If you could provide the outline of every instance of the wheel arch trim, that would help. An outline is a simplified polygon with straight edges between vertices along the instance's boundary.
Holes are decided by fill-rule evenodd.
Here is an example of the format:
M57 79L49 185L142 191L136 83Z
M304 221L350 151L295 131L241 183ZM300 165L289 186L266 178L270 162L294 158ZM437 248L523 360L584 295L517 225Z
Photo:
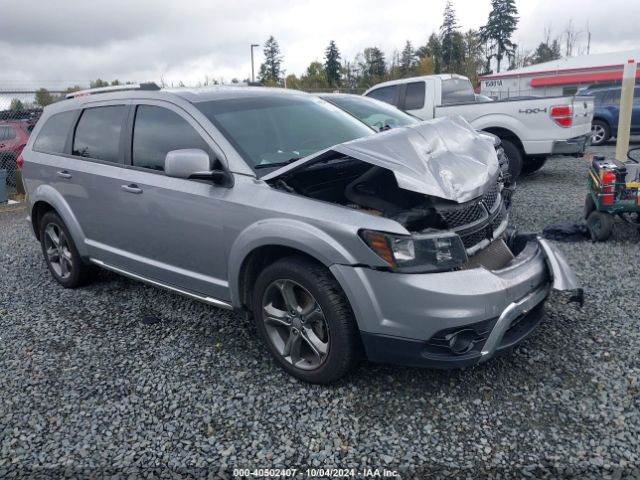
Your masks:
M86 237L75 215L62 195L56 189L51 186L46 184L41 184L29 195L30 205L30 216L34 228L34 233L39 234L35 229L38 227L34 224L36 216L34 210L39 202L43 202L51 206L54 211L59 215L67 228L70 234L78 252L81 257L86 258L89 256L85 241Z
M284 247L294 249L308 255L327 267L337 263L342 264L352 264L357 263L355 258L337 241L328 234L314 226L302 221L281 218L257 222L250 225L237 236L237 240L231 247L228 259L228 269L229 291L232 304L238 308L242 308L241 284L242 280L241 275L245 262L254 251L262 247Z

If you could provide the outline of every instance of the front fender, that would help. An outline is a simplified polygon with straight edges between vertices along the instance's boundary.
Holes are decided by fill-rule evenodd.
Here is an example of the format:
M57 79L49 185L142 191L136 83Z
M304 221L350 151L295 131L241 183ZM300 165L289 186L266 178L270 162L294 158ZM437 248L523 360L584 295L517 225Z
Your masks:
M342 246L337 240L318 228L302 221L280 218L264 220L252 224L240 233L231 248L228 260L229 284L231 301L235 307L241 307L240 282L240 271L244 261L254 249L266 246L280 246L292 248L306 253L328 267L334 264L357 264L355 257Z
M40 184L33 192L29 192L29 202L31 207L30 214L32 219L34 214L33 209L37 202L44 202L51 205L64 222L71 236L80 256L85 258L89 256L85 242L85 235L76 217L62 195L54 188L47 184Z

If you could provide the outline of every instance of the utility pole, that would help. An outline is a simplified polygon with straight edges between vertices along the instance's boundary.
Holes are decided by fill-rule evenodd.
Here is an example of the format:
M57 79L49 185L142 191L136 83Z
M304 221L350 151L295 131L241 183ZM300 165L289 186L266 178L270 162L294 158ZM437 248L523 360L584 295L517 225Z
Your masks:
M254 47L258 47L260 45L256 44L251 44L251 80L253 84L255 82L254 67L254 50L253 52Z
M590 53L591 34L589 27L589 22L587 22L587 55L591 54Z
M634 59L630 59L624 66L623 72L621 94L619 115L618 126L618 130L616 140L616 151L615 158L622 162L626 161L627 152L629 148L630 134L635 81L637 70L637 64Z

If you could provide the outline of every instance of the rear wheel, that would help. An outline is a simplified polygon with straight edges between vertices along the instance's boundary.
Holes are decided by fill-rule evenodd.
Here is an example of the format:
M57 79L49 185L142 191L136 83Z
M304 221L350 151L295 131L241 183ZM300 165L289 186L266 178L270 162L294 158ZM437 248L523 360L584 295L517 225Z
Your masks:
M274 358L282 368L292 375L302 380L315 383L328 383L339 379L356 366L361 355L359 333L352 310L341 288L326 268L304 258L292 256L280 260L265 268L256 281L252 296L253 316L259 334Z
M40 221L40 240L43 253L47 266L55 280L66 288L75 288L87 282L91 276L92 270L90 266L84 265L65 224L55 212L47 212Z
M537 171L542 168L546 161L546 157L527 157L524 161L522 168L522 175L529 175Z
M604 144L611 136L610 127L606 122L599 120L593 120L591 127L591 145L598 146Z
M613 216L604 212L594 211L590 213L587 219L587 226L593 240L596 241L605 241L610 237L613 226Z
M514 181L521 173L523 166L523 156L521 151L515 144L508 140L502 140L502 146L506 155L508 159L509 165L509 173Z

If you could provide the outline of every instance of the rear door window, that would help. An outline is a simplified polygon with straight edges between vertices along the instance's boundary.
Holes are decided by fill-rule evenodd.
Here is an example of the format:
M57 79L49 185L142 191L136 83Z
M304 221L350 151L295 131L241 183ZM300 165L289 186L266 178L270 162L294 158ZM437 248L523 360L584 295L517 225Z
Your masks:
M48 119L41 129L34 143L33 149L38 152L58 154L64 153L67 137L71 128L77 112L75 111L68 111L53 115Z
M393 105L397 105L397 92L399 87L400 86L396 85L389 86L383 87L373 90L366 95L376 99Z
M120 138L127 111L127 107L123 105L114 106L96 107L84 110L76 128L72 151L73 155L115 163L120 163Z
M425 82L422 81L418 82L412 82L406 84L406 90L404 102L404 110L418 110L424 108L425 96Z
M164 171L164 162L167 153L173 150L184 149L200 149L210 154L211 159L210 148L201 136L186 120L176 113L166 108L156 106L142 105L137 108L134 125L132 151L132 165L159 171Z
M442 80L442 104L445 105L471 102L475 102L475 93L469 80L465 78L452 78L448 79Z

